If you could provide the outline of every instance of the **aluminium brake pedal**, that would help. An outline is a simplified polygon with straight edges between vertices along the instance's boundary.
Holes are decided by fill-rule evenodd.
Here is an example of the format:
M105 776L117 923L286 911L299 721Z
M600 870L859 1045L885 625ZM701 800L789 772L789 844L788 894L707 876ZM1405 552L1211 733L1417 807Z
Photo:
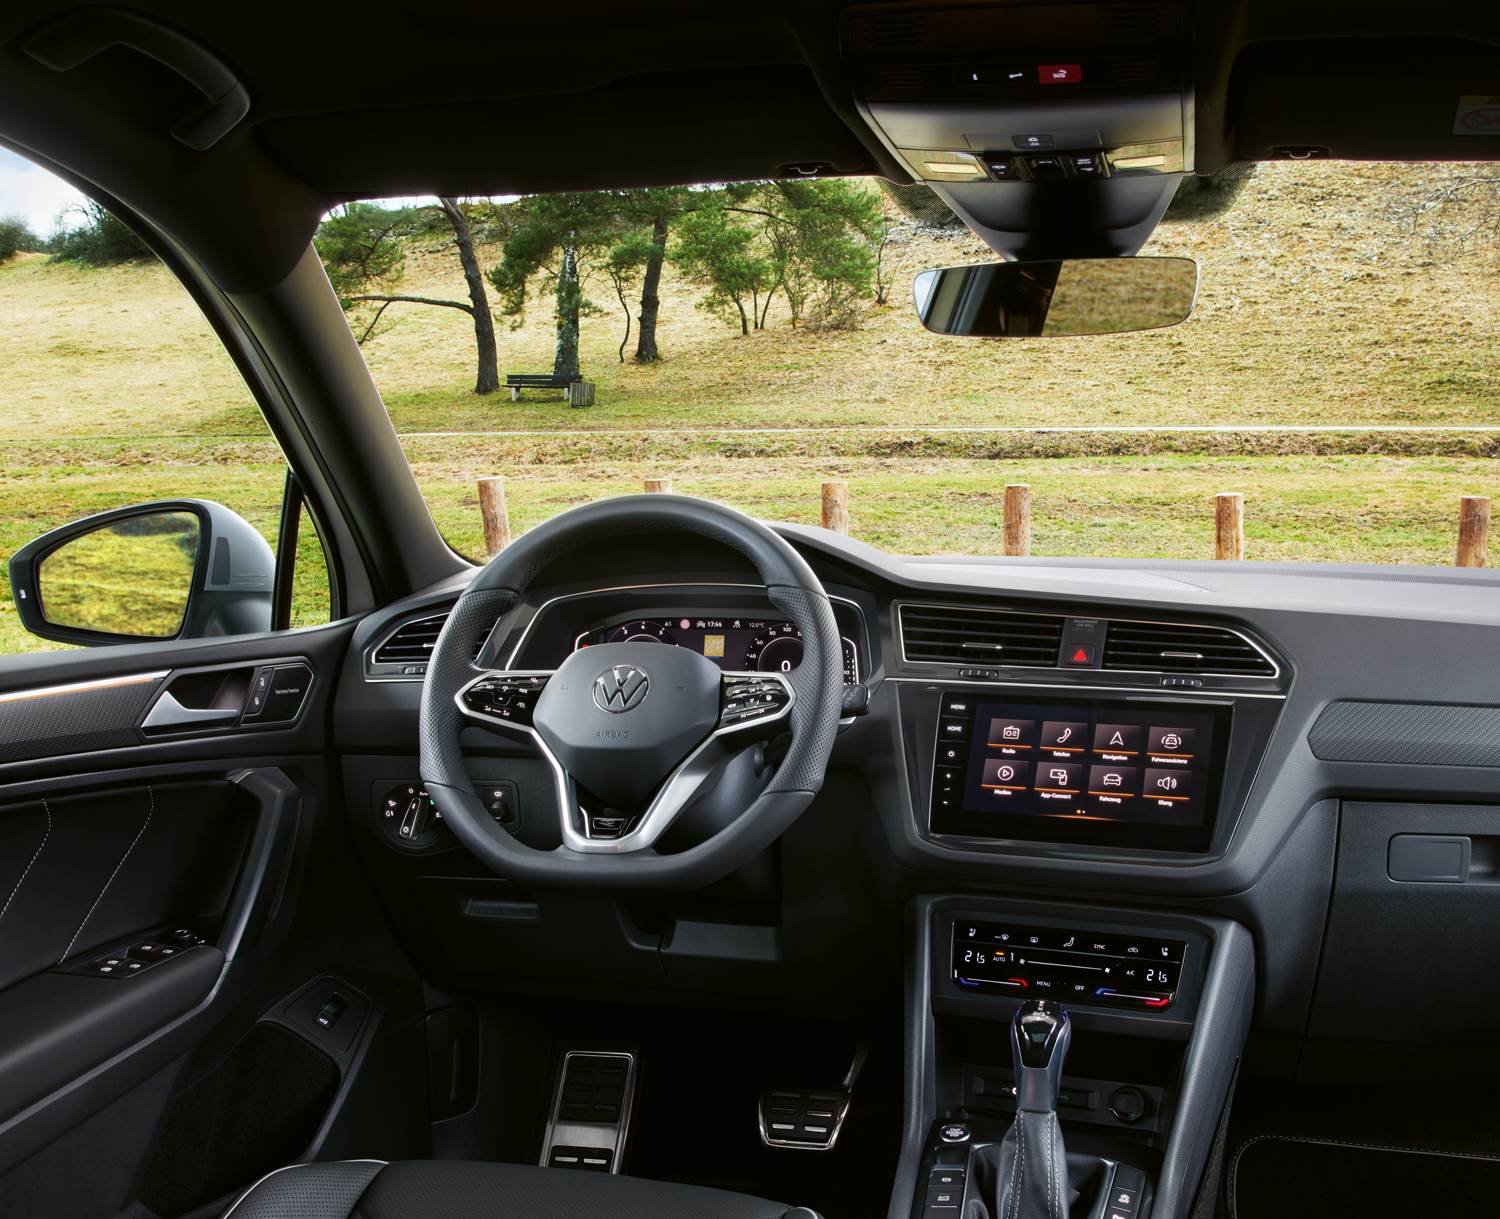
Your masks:
M636 1086L636 1063L634 1054L614 1051L568 1051L564 1055L544 1137L540 1165L615 1174L619 1173L627 1139Z
M825 1152L834 1149L852 1104L853 1089L868 1056L868 1045L859 1043L841 1085L836 1088L807 1090L793 1089L771 1089L760 1095L758 1121L760 1137L766 1147Z

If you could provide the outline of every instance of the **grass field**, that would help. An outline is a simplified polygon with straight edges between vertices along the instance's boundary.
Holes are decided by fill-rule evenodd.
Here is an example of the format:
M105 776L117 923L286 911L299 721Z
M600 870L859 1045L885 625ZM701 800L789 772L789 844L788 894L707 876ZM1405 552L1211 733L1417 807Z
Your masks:
M619 363L620 311L595 288L601 312L584 320L583 359L600 404L577 412L556 401L474 397L469 319L457 311L403 306L364 351L440 529L461 552L480 551L475 477L505 473L513 524L523 529L565 506L637 487L645 474L672 476L677 490L714 496L768 518L815 520L821 477L849 479L855 535L904 553L995 552L1004 483L1033 484L1036 553L1203 557L1210 553L1214 491L1245 491L1252 558L1450 563L1457 495L1500 492L1497 433L1204 434L931 432L923 428L1317 425L1500 425L1500 262L1488 248L1456 253L1426 242L1412 218L1424 193L1466 167L1264 165L1232 211L1212 221L1162 226L1148 252L1193 255L1204 265L1198 314L1178 329L1131 336L1003 344L943 340L923 333L907 306L912 271L986 257L971 237L902 227L888 253L897 270L892 306L871 309L860 330L818 334L792 330L773 308L769 329L745 338L695 307L696 293L667 277L660 339L665 360L652 368ZM160 266L82 270L23 255L0 269L0 560L38 532L90 511L164 496L203 496L229 504L273 538L283 467L255 406L194 306ZM549 369L552 331L544 306L499 335L504 372ZM462 296L462 283L450 254L414 248L403 291ZM0 655L38 645L20 634L7 594L0 599ZM538 429L543 437L422 435ZM771 435L743 431L760 426L812 429ZM318 609L306 590L299 601L305 618Z

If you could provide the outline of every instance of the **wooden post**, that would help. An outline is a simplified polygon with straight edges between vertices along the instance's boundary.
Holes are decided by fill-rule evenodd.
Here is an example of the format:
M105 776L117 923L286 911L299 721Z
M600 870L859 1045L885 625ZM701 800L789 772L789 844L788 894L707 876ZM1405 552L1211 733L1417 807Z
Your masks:
M1030 487L1026 484L1010 484L1005 487L1003 539L1004 547L1003 553L1007 556L1028 556L1031 552L1031 508Z
M649 493L659 493L668 494L672 493L672 482L670 478L649 478L644 480L644 492Z
M1461 497L1456 563L1459 567L1483 567L1487 565L1487 553L1488 535L1491 516L1491 502L1489 496L1465 495Z
M1244 556L1244 497L1242 493L1232 492L1221 492L1216 495L1216 535L1215 560L1242 560Z
M846 480L831 480L821 483L821 527L843 534L848 534L848 486Z
M492 557L509 544L510 530L503 477L495 476L478 479L479 500L487 554Z

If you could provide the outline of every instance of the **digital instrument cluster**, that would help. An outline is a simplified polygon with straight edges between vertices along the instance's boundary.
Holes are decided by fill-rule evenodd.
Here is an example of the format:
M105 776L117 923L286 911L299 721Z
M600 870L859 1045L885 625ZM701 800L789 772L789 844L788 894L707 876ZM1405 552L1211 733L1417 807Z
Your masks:
M578 648L607 643L634 642L657 643L689 648L705 656L726 672L790 672L800 664L803 656L803 633L787 620L762 618L685 615L629 619L583 633L576 642ZM841 639L845 684L857 684L860 678L857 648L851 639Z

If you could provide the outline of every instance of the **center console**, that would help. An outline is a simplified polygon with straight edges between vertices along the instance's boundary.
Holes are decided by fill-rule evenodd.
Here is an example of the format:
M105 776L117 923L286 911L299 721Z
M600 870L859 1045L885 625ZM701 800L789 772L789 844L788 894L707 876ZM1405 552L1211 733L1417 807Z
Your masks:
M1255 971L1249 932L1232 921L1197 915L982 896L926 896L913 899L907 985L907 1129L890 1219L945 1219L994 1214L998 1196L1009 1206L1018 1144L1024 1150L1031 1126L1017 1120L1055 1122L1056 1144L1065 1148L1072 1213L1115 1219L1176 1219L1189 1213L1223 1117L1251 1014ZM1046 1115L1038 1116L1020 1077L1010 1024L1022 1006L1063 1011L1071 1036L1054 1064ZM1147 751L1154 724L1139 724ZM1174 726L1212 733L1217 724Z

